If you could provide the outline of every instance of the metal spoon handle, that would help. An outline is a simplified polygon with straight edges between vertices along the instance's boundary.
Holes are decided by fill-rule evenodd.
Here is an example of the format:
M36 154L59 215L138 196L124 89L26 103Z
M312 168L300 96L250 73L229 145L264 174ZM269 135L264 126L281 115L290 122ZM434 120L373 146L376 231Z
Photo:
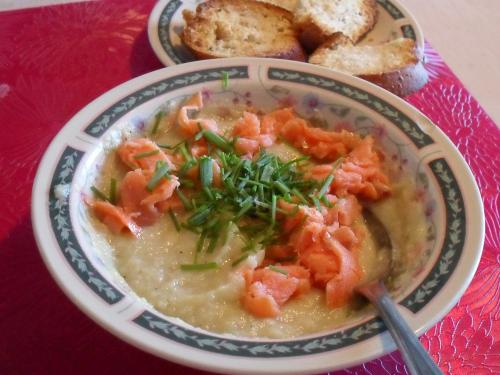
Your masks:
M403 357L403 358L412 375L442 375L442 372L423 347L416 336L399 313L394 303L388 294L383 282L377 282L359 288L359 291L375 305L386 325Z

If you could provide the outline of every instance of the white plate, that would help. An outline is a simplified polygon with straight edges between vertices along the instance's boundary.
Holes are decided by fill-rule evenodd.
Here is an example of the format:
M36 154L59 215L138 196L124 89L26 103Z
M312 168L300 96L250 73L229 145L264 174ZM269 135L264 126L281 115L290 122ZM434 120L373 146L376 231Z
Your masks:
M415 176L416 185L424 192L424 203L428 209L428 257L420 272L414 275L412 284L397 295L399 310L417 334L422 334L444 316L458 300L470 282L480 259L484 235L484 216L479 192L469 168L448 138L420 112L393 95L369 83L313 65L274 59L239 58L201 61L158 70L125 83L96 99L71 119L55 138L43 157L34 183L32 201L32 220L36 239L42 255L55 280L74 303L103 327L135 346L164 358L201 369L230 373L288 374L315 373L349 367L382 355L395 348L382 323L373 316L330 331L293 340L257 340L210 333L159 313L133 294L114 268L90 241L88 220L82 194L87 192L97 171L96 166L103 157L103 146L122 130L142 124L160 104L202 90L213 96L229 96L236 100L247 100L264 109L294 103L297 110L305 115L310 111L324 115L331 124L348 123L356 130L374 134L388 152ZM225 71L229 77L229 89L222 88L221 79Z
M204 0L160 0L155 6L149 18L148 25L148 34L150 43L157 57L167 66L194 61L197 59L185 48L180 38L180 34L184 27L185 23L182 16L182 10L195 10L197 5ZM417 49L424 51L424 38L421 28L411 13L397 0L377 0L378 10L378 19L376 25L364 38L360 44L376 44L402 37L407 37L416 41Z

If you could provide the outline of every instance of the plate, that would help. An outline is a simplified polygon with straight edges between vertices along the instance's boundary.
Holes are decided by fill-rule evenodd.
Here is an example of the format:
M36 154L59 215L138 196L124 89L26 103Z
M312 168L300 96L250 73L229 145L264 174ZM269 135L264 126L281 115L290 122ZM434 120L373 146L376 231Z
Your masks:
M87 211L81 195L87 194L104 156L104 148L124 130L141 128L157 107L168 101L181 99L201 90L208 97L227 97L263 108L292 105L304 116L321 113L334 126L342 124L360 132L373 134L382 143L385 150L413 176L426 208L428 231L425 263L412 277L411 285L397 293L398 308L416 334L420 335L436 323L453 307L470 283L481 256L484 238L484 214L477 186L467 165L455 147L436 125L410 105L391 94L365 81L313 65L283 60L251 58L236 58L193 62L159 70L134 79L115 88L92 102L71 119L54 139L43 157L35 179L32 198L32 221L36 240L42 256L54 279L73 302L104 328L137 347L166 359L197 368L226 373L281 374L318 373L353 366L392 351L395 347L382 322L372 315L333 330L289 340L252 339L211 333L191 326L177 319L163 315L133 293L105 255L91 240ZM230 79L227 89L221 80L226 75Z
M182 10L195 10L197 5L203 0L160 0L155 6L149 18L148 25L148 35L150 43L155 53L162 63L167 66L189 62L196 60L192 54L185 48L180 38L185 23L182 16ZM420 51L424 51L424 39L422 31L412 14L401 4L396 0L377 0L378 12L378 19L375 26L363 39L359 44L376 44L402 37L406 37L415 40L417 47Z

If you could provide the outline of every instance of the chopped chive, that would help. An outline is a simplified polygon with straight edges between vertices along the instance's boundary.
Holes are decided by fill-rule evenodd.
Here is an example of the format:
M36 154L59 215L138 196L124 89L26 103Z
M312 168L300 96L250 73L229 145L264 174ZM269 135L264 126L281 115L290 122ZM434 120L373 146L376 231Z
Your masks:
M161 144L157 143L157 145L158 147L170 150L176 149L178 147L183 143L185 142L183 141L180 142L172 146L170 145Z
M308 205L308 203L304 196L295 188L294 189L293 187L292 192L296 197L298 197L302 204Z
M207 248L207 253L212 254L217 244L219 236L215 235L211 237L210 240L209 244Z
M268 268L273 271L284 275L287 276L288 276L288 272L287 271L272 265L269 265Z
M196 254L198 254L202 252L204 245L205 240L208 232L204 231L201 233L196 245ZM196 264L196 259L195 262Z
M211 201L215 200L215 197L213 193L210 188L205 186L204 188L203 186L203 191L209 200Z
M137 160L140 159L155 155L160 153L160 150L158 149L154 150L148 151L138 153L133 156L133 158Z
M169 167L166 163L162 161L158 161L156 165L156 169L154 174L151 178L146 187L149 192L153 191L156 186L160 183L161 179L168 176Z
M110 188L109 199L112 204L116 204L117 202L117 181L115 178L111 178L110 184Z
M192 209L192 205L191 204L187 198L182 192L181 190L177 189L176 188L176 192L183 205L186 210L188 210Z
M190 161L193 159L191 155L189 153L186 146L186 142L184 142L180 144L178 148L182 155L185 161L189 162Z
M274 187L275 187L279 190L284 194L285 194L289 193L290 189L282 182L280 181L276 181L273 183Z
M208 130L203 130L203 134L206 140L215 146L222 150L226 152L230 152L231 151L231 147L228 141L219 135L213 132Z
M173 209L169 209L168 212L171 219L174 224L175 228L176 228L177 232L179 232L181 228L179 223L175 214L172 210Z
M272 197L271 214L271 225L274 226L276 221L276 214L277 202L277 198L275 194L273 194Z
M157 132L160 122L160 121L163 117L165 112L161 111L155 115L155 120L151 133L153 135Z
M311 158L308 156L302 156L304 157L299 157L294 159L290 161L285 164L286 166L290 166L294 164L298 164L303 161L309 160Z
M213 262L209 262L211 263L188 264L182 264L181 266L181 270L186 271L201 271L208 270L217 269L218 267L217 263Z
M322 210L321 209L321 204L319 199L315 196L311 195L310 197L315 205L318 211Z
M203 130L202 130L197 133L195 135L193 139L195 140L193 141L199 141L203 136Z
M200 158L200 177L201 183L203 187L208 187L212 185L213 177L213 163L211 158L206 156L204 156Z
M261 181L266 182L270 182L272 174L273 174L274 170L272 166L270 165L266 165L263 169L260 179Z
M266 208L271 208L271 205L267 203L256 200L254 202L256 206L258 206Z
M334 174L330 174L324 181L319 191L318 196L320 198L326 194L329 189L332 182L334 178Z
M330 208L334 206L332 204L325 195L322 195L320 199L326 207Z
M235 267L242 262L248 258L250 254L248 253L247 253L243 255L236 260L232 263L232 267Z
M204 207L201 207L193 214L189 217L187 223L191 226L199 226L205 223L208 219L208 217L211 213L213 208L211 205L208 205Z
M91 186L91 189L95 196L100 199L106 201L110 201L110 199L102 192L94 186Z
M243 202L241 206L241 208L237 214L236 213L235 220L236 220L240 218L249 210L251 209L253 203L252 201L252 197L247 197Z
M226 71L222 71L222 86L224 90L228 88L229 82L229 73Z

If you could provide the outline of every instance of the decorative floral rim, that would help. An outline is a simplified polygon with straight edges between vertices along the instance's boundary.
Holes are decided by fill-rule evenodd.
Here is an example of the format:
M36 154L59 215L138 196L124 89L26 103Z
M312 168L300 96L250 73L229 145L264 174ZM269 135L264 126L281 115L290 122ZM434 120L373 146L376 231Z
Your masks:
M156 5L163 8L160 10L155 30L150 30L150 32L155 33L158 39L161 50L166 56L169 61L163 61L167 64L179 64L193 61L192 57L185 53L180 52L178 48L173 45L169 29L174 16L183 5L182 0L170 0ZM390 0L377 0L378 5L386 11L395 22L405 18L405 11L402 5ZM410 16L409 23L401 26L400 28L403 36L414 40L419 44L418 48L423 48L423 41L421 32L417 33L414 26L418 26ZM159 53L155 47L155 43L152 43L155 53ZM157 56L162 60L162 56ZM152 15L157 13L153 12Z
M234 356L268 358L310 355L341 348L365 340L386 330L383 324L378 318L332 334L308 339L288 341L251 341L223 338L213 335L201 333L170 322L159 315L147 309L133 319L135 324L168 339L199 349ZM124 295L94 268L76 239L69 214L69 195L54 193L60 188L71 184L79 163L85 153L67 145L58 161L51 181L48 208L52 229L65 259L74 271L87 286L105 302L111 305L123 299ZM446 237L436 264L423 282L400 303L415 313L424 307L442 288L453 273L461 257L465 240L465 208L463 198L457 181L445 159L441 158L428 163L440 187L446 209L447 227ZM427 135L403 113L385 101L363 90L331 78L289 69L268 68L267 78L272 81L287 81L315 87L334 92L356 101L387 118L398 126L418 148L433 143L432 139ZM155 97L179 88L220 79L224 72L230 71L234 78L249 78L248 66L236 65L203 70L176 75L154 83L121 99L102 113L85 129L85 134L98 139L119 118L137 106ZM408 126L402 126L403 122L397 120L402 115L402 121L409 121Z

